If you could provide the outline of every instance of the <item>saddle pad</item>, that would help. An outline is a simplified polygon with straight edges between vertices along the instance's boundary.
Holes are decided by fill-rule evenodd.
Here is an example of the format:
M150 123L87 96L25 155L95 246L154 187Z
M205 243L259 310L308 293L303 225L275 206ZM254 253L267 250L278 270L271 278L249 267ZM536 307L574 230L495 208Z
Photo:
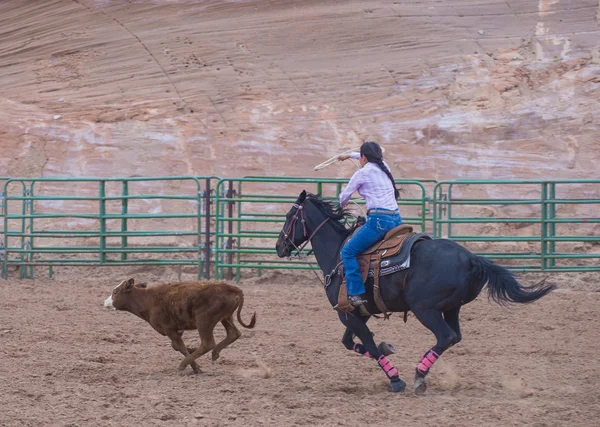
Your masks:
M432 238L426 233L419 233L408 237L403 243L399 252L394 255L387 257L383 257L380 263L380 271L379 276L385 276L406 269L410 267L410 253L413 245L420 240L431 240ZM359 263L363 277L363 278L374 277L374 264L377 260L372 260L367 267L366 263Z

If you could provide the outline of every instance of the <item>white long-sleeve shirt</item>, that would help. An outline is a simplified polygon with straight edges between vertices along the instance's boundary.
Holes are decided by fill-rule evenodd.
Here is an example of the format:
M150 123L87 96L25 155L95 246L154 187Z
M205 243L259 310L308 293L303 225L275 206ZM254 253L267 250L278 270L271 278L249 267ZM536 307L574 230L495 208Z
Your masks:
M369 162L361 169L354 173L345 189L340 193L339 200L341 206L345 206L348 202L353 193L357 191L365 199L367 210L377 208L396 210L398 207L394 192L394 188L391 181L385 172L382 171L376 163ZM360 153L351 153L350 157L354 159L360 159ZM384 162L385 166L389 169L389 166Z

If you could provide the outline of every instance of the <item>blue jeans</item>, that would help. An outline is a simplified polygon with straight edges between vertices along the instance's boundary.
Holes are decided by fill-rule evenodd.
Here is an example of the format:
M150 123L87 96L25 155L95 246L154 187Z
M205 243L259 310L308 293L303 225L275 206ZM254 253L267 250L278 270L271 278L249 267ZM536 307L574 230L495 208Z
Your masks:
M372 214L368 215L367 221L346 244L342 249L341 253L346 279L348 295L358 295L365 292L365 286L360 272L360 268L357 260L357 256L384 237L387 232L402 224L402 219L398 211L394 215L378 214Z

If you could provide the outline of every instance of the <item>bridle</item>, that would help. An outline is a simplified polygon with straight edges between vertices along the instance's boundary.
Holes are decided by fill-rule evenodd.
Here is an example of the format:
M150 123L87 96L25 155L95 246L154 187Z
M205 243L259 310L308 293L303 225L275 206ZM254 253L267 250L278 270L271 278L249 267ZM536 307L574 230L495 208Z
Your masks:
M320 223L310 235L306 227L306 223L304 211L304 201L299 204L295 203L293 206L296 210L288 226L282 230L283 235L287 241L291 243L297 251L295 255L290 255L290 257L300 258L308 256L312 252L312 248L306 256L302 256L301 252L304 248L312 239L315 235L323 226L323 225L329 221L330 217L328 217ZM300 247L299 247L294 243L297 223L299 218L301 222L303 231L303 237L308 237Z
M306 258L312 252L312 248L305 256L301 256L301 252L304 248L312 239L315 235L330 219L330 217L328 217L319 224L303 244L299 248L294 242L297 221L300 219L303 229L303 238L308 235L304 213L304 200L301 204L293 203L296 210L288 226L281 231L286 240L290 242L297 251L295 255L290 255L287 259L298 258ZM315 270L310 268L322 284L326 290L331 283L331 279L341 264L341 260L330 274L324 275L324 280L319 277ZM290 239L290 233L292 234Z

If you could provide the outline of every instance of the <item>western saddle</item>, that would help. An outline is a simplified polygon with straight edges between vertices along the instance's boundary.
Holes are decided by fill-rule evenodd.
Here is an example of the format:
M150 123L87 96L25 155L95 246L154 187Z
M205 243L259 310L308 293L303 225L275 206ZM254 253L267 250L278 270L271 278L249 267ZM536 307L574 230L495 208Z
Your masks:
M370 247L357 257L363 281L366 283L369 277L373 277L373 290L375 303L377 307L384 315L385 319L389 318L388 310L381 296L379 281L379 277L394 273L398 271L406 269L410 267L410 251L414 243L420 240L431 239L429 235L425 233L417 233L413 232L413 227L408 225L400 225L387 233L382 240ZM347 290L344 281L340 289L338 300L338 307L344 311L351 311L355 308L349 304L347 298ZM343 268L340 266L340 273L343 274Z

